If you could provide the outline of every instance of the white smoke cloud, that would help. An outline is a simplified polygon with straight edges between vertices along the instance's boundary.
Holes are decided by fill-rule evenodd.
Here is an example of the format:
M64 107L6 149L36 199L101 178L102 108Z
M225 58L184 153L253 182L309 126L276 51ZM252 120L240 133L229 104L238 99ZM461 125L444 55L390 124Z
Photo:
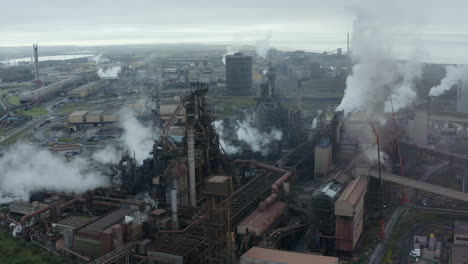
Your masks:
M256 43L256 51L257 55L265 59L270 48L271 32L268 32L265 36L265 38L261 40L257 40Z
M117 163L120 159L121 155L117 148L111 145L106 145L106 147L93 153L93 159L101 163L106 164L113 164Z
M121 71L121 67L119 66L114 67L105 69L99 68L97 72L98 76L101 78L117 78Z
M239 147L232 144L228 141L224 139L224 128L223 121L221 120L217 120L213 122L213 124L217 134L219 135L219 138L220 144L225 153L230 155L239 153L241 149Z
M93 57L92 56L92 60L96 63L94 64L99 64L101 60L101 58L103 54L102 51L100 54Z
M261 131L254 126L253 116L248 116L243 120L237 120L235 127L237 138L240 141L248 145L253 152L261 153L263 155L268 155L271 151L271 145L274 141L278 141L282 139L283 133L279 129L274 128L266 132ZM240 152L240 147L234 145L223 137L224 135L224 126L223 121L215 121L214 124L216 131L220 138L220 143L223 148L227 154L235 154Z
M373 15L368 16L362 15L355 20L353 27L352 44L353 42L352 58L355 63L351 74L347 77L345 94L337 110L344 111L347 118L345 125L346 133L358 143L360 151L372 163L377 162L377 150L374 136L368 123L373 122L376 126L385 124L389 115L384 114L391 111L392 102L394 111L411 106L416 98L415 84L422 76L423 65L414 58L403 61L397 59L392 50L391 41L380 23L376 22L377 18ZM416 56L418 52L415 52L412 56ZM381 155L382 161L385 156Z
M34 146L20 143L8 150L0 160L0 167L3 171L0 175L0 203L5 203L14 200L22 200L27 201L32 192L45 190L50 191L57 191L69 193L81 193L85 191L106 185L107 179L98 173L85 171L87 164L85 160L78 158L68 161L61 157L54 155L47 149L40 149Z
M353 47L352 58L356 63L346 81L346 87L345 94L337 110L343 110L345 113L358 112L372 120L377 120L381 119L385 110L385 106L392 97L395 112L411 105L416 97L415 86L415 82L422 77L422 64L416 61L411 60L403 62L397 60L393 53L388 38L383 29L376 24L364 19L358 18L353 25Z
M429 94L431 96L439 96L443 94L447 91L451 89L454 85L458 85L460 81L461 81L465 80L468 76L468 66L466 65L457 65L453 66L451 65L445 67L446 73L445 77L442 79L440 84L431 88Z
M153 143L153 138L158 135L153 135L153 131L151 127L145 127L137 120L136 115L134 111L128 108L124 108L119 112L120 120L120 125L124 131L122 137L120 139L125 147L132 152L135 152L136 161L141 162L149 156L152 149Z
M239 46L230 45L226 47L226 51L222 58L222 61L225 66L226 63L226 56L235 54L235 53L239 52L240 48Z

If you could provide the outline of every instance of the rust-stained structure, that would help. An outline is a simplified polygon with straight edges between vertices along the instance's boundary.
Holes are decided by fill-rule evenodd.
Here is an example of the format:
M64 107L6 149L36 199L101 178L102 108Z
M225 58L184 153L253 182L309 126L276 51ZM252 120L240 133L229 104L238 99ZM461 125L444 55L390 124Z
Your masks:
M313 264L339 264L339 259L335 257L321 256L294 252L261 248L257 247L254 247L241 256L240 263L243 264L264 264L277 263L300 264L310 263Z
M339 197L335 204L335 248L335 250L352 253L363 231L364 219L364 198L367 191L367 179L364 177L357 177L348 184Z

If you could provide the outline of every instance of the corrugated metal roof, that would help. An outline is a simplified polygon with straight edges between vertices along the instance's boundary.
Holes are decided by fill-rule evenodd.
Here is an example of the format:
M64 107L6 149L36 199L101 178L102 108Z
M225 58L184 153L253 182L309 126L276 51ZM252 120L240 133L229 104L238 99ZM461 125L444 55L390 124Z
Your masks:
M248 263L249 260L252 261L258 260L263 261L269 261L273 263L298 264L303 264L307 263L316 264L338 264L339 259L335 257L322 256L302 253L270 249L261 248L257 247L253 247L241 256L241 263Z
M75 111L73 112L68 116L74 117L75 116L82 116L86 114L88 112L86 111Z
M119 222L127 215L131 214L134 210L129 208L121 208L111 213L106 215L94 222L86 226L78 232L89 233L93 234L102 232L106 229Z
M267 230L271 227L271 226L286 209L286 205L281 202L277 201L268 207L263 211L256 210L241 222L238 226L238 230L249 230L254 232L257 231L261 234L256 235L261 235Z

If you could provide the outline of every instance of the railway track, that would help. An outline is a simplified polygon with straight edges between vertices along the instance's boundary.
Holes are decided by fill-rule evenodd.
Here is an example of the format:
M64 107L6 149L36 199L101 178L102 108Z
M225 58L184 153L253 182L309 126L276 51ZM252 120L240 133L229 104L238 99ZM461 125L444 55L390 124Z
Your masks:
M246 184L240 189L233 193L231 197L232 219L232 223L236 225L238 223L259 204L260 198L265 196L270 190L272 184L282 175L272 174L274 173L264 172L257 176L252 180ZM312 143L307 142L287 154L275 163L274 166L278 166L290 170L294 170L312 154L314 149Z

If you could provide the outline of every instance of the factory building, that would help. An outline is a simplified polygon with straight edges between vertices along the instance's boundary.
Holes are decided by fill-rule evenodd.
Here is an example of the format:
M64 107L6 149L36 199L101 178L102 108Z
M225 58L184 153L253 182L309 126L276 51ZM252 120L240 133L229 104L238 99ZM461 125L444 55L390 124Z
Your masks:
M363 230L364 216L364 198L367 191L367 181L365 177L357 177L348 184L338 199L335 204L335 234L336 238L335 243L335 249L339 251L349 252L353 252L356 245L359 240Z
M109 123L113 123L118 121L119 119L118 115L115 110L109 109L107 110L84 111L75 111L70 114L69 115L68 120L69 124L75 125L82 124L92 124Z
M301 253L270 249L254 247L241 256L240 263L243 264L265 264L276 263L299 264L309 263L312 264L339 264L339 259L335 257L321 256L309 254Z
M226 95L231 96L244 96L252 94L252 57L244 55L241 53L237 53L235 54L226 56Z

